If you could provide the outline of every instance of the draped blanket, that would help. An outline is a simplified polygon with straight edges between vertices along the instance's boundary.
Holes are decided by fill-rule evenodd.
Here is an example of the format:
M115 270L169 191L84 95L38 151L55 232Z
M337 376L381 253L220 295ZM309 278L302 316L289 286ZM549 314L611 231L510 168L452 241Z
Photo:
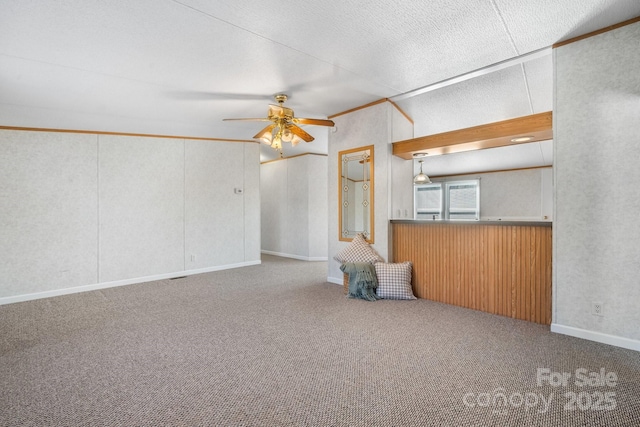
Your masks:
M341 264L340 270L349 275L348 297L362 299L370 301L374 301L381 298L377 296L376 291L378 284L375 269L373 264L364 262L349 262Z

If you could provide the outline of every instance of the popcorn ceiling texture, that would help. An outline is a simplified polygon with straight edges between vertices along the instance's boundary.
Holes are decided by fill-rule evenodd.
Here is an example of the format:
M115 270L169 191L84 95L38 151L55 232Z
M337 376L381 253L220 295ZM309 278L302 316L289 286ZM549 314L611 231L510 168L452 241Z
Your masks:
M3 82L0 111L4 125L245 139L261 129L253 123L222 123L222 117L262 117L273 94L285 91L292 97L288 103L300 117L333 115L387 97L394 96L549 46L561 40L638 16L640 7L638 0L492 0L453 1L449 0L390 2L382 0L360 1L317 0L298 7L292 2L278 2L276 6L258 0L185 0L160 2L152 0L124 1L69 0L54 2L27 2L19 0L4 0L0 24L0 76ZM527 80L518 68L502 84L495 82L478 93L490 94L485 110L477 102L467 110L465 103L457 103L453 115L461 123L444 123L450 128L463 128L475 118L498 122L530 111L525 86L528 82L535 110L549 97L550 73L526 70ZM421 104L429 105L430 95L405 100L401 106L407 111L420 111ZM433 116L414 114L417 130L434 126ZM316 146L316 142L296 147L296 155ZM266 145L262 155L278 156Z

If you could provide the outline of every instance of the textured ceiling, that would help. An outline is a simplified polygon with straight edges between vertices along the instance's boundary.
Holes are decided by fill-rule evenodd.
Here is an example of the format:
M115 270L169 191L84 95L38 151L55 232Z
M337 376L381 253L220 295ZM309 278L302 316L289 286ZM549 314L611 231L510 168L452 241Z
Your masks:
M264 124L221 121L227 117L264 117L274 94L284 92L291 96L287 105L301 117L325 117L384 98L395 96L549 46L554 43L640 15L639 0L491 0L408 2L337 0L317 0L312 2L239 0L229 1L173 0L0 0L0 125L193 136L232 139L250 139ZM397 102L415 121L415 137L552 109L552 67L550 55L515 66ZM306 129L317 140L285 153L291 155L301 151L327 152L328 129L310 126ZM266 147L264 159L276 154Z

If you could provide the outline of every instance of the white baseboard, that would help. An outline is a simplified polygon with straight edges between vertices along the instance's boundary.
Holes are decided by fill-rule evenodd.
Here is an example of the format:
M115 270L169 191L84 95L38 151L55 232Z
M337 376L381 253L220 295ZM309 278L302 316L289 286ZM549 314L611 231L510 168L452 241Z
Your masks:
M277 252L265 250L261 250L261 253L269 255L271 255L289 258L306 261L327 261L329 257L308 257L297 255Z
M341 285L343 285L343 282L344 278L342 277L338 278L332 277L327 277L327 282L336 284Z
M593 331L567 326L552 323L550 329L553 332L571 336L610 345L633 350L640 351L640 341Z
M261 260L224 265L191 270L134 278L73 287L13 296L0 298L0 305L8 304L58 296L76 293L85 292L109 288L172 278L186 276L236 268L261 264Z

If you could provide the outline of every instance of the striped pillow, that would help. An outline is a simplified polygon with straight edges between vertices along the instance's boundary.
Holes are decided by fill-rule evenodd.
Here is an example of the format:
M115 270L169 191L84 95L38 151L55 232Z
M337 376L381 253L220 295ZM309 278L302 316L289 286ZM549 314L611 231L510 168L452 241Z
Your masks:
M411 278L412 270L412 263L407 261L400 263L385 263L379 262L374 264L378 281L377 295L384 299L406 300L413 299L417 299L412 292Z
M364 238L361 234L357 234L348 246L334 256L335 260L341 263L352 262L367 262L371 263L382 262L384 261L375 251Z

